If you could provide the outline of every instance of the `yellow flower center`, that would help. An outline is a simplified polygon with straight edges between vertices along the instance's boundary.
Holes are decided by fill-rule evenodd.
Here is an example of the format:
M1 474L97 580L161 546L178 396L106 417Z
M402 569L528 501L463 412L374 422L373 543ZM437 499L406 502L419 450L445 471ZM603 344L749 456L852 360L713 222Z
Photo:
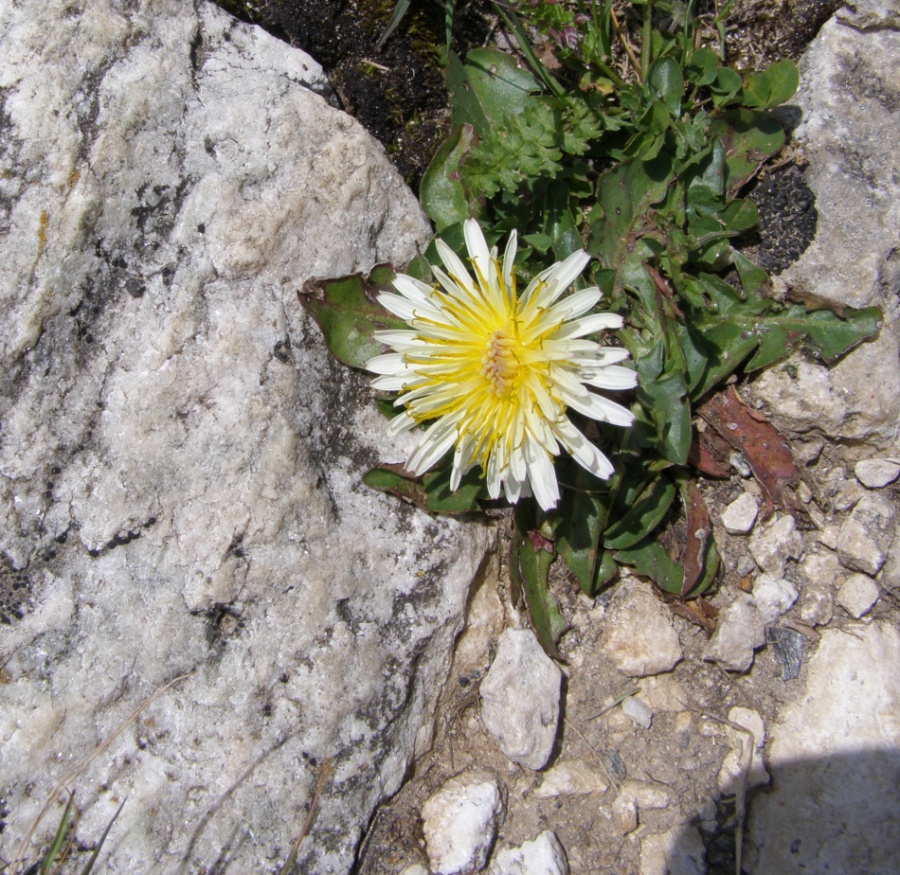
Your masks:
M516 354L517 340L501 328L489 335L484 352L480 361L482 374L490 384L490 391L499 398L506 398L515 388L520 363Z

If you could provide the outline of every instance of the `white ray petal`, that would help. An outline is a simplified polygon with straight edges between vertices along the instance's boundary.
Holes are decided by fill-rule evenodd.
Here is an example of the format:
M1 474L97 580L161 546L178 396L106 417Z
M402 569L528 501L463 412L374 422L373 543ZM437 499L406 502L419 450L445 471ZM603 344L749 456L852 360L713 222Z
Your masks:
M433 291L432 287L413 277L403 274L397 274L393 282L394 288L402 295L410 300L418 302L427 301L430 297Z
M554 317L562 321L566 321L572 318L581 316L592 308L602 297L600 290L596 288L592 288L573 293L559 301L554 305L551 311Z
M455 279L457 283L468 289L475 289L471 276L462 261L450 248L443 240L438 239L436 242L438 253L449 275Z
M407 413L403 412L392 418L389 422L387 428L388 434L394 436L414 428L417 424L416 420L408 415Z
M559 491L554 468L550 455L534 439L526 438L525 449L525 457L528 470L528 479L532 490L536 499L543 510L549 510L555 507L559 499Z
M609 479L614 472L614 467L606 456L574 426L569 419L565 418L553 426L555 432L566 449L580 465L600 479Z
M629 390L635 388L637 384L637 375L635 371L624 367L611 365L593 369L586 367L579 369L579 378L586 384L599 388L617 391Z
M403 355L399 353L393 352L375 356L366 362L366 368L376 374L391 375L403 373L407 371L407 365Z
M620 329L624 323L623 318L617 314L604 312L591 314L572 321L561 327L555 339L563 339L581 337L587 334L600 332L606 330Z
M492 265L490 252L480 226L476 219L466 219L463 229L467 249L470 257L474 263L480 276L487 282L489 278Z
M589 393L587 399L579 398L573 398L569 406L586 416L596 420L625 427L632 425L634 421L634 416L628 409L600 395Z
M372 388L380 391L389 392L398 392L404 389L404 388L410 380L410 376L406 373L400 374L384 375L373 380L371 384Z

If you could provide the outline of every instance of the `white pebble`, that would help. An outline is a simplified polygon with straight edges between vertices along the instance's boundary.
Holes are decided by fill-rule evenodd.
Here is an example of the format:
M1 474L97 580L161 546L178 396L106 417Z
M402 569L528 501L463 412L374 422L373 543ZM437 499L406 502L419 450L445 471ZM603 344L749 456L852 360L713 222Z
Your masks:
M431 871L439 875L455 875L462 872L477 871L484 867L495 838L498 822L503 812L503 803L496 778L470 774L451 779L425 802L421 812L426 845Z
M557 732L562 676L560 670L544 652L532 631L527 629L507 629L500 637L494 662L480 687L483 724L497 740L502 751L510 760L529 769L538 770L545 766L551 755Z
M858 462L854 468L854 472L861 483L868 488L882 488L895 481L900 475L900 464L888 459L871 459Z
M862 573L857 573L850 576L837 593L837 602L853 619L859 619L869 612L878 600L880 593L879 587L872 579Z
M752 529L758 514L759 506L755 497L747 492L743 492L740 496L729 504L722 513L721 520L727 532L731 534L746 534Z
M645 702L633 696L631 696L624 701L622 705L622 711L627 716L636 724L646 729L650 728L652 721L652 711Z
M556 835L548 829L532 841L523 843L520 847L503 849L496 853L489 869L490 875L568 875L569 869L565 853Z
M762 574L754 581L753 592L760 618L764 626L768 626L791 608L798 596L798 591L788 580L768 574Z

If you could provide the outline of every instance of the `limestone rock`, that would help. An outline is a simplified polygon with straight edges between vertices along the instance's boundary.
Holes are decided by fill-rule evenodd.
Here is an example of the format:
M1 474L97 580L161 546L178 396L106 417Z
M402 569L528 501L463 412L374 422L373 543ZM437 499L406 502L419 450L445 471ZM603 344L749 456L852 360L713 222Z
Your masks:
M860 0L825 24L802 58L799 90L791 102L800 110L801 122L792 135L803 147L809 162L804 178L817 197L818 225L814 241L799 260L781 275L795 293L841 306L890 305L900 287L900 275L896 228L900 227L900 180L896 173L895 131L897 102L900 97L900 31L884 22L897 20L896 4ZM767 371L754 383L754 394L766 402L777 425L799 432L818 429L832 436L855 440L865 439L890 447L900 422L900 361L896 323L886 322L878 339L853 351L830 370L796 355L784 366ZM869 22L862 30L855 21Z
M546 771L541 783L534 792L538 798L553 798L565 795L589 795L595 793L603 793L609 788L609 780L603 771L580 760L566 760L558 763Z
M873 575L879 572L884 563L895 536L894 518L895 512L892 504L873 495L861 500L841 527L837 545L837 551L843 565L847 568Z
M521 765L534 770L543 768L551 755L557 733L562 675L555 663L545 654L533 632L528 629L507 629L500 637L495 658L487 675L480 685L482 704L482 720L508 758Z
M668 612L650 586L633 578L628 578L615 589L604 618L605 630L602 640L602 648L619 670L633 678L668 672L682 659L683 651Z
M880 593L878 586L872 579L865 575L857 573L850 576L837 593L836 602L846 610L849 615L855 619L859 619L870 611L877 601Z
M568 875L569 869L565 852L555 833L547 829L533 840L524 843L519 847L502 849L495 854L489 869L490 875Z
M797 599L798 595L797 589L788 580L767 574L762 574L753 582L753 595L761 622L764 626L768 626L789 610Z
M724 795L735 794L741 781L747 789L767 784L770 779L763 761L763 750L766 736L764 722L758 712L744 707L733 707L728 714L729 721L736 726L742 727L746 731L737 730L732 726L726 727L731 749L724 759L717 778L720 793Z
M649 729L652 723L652 719L653 713L649 706L642 700L634 696L629 696L622 704L622 712L637 725L645 729Z
M900 677L895 670L900 661L900 632L890 624L875 622L848 632L826 629L809 665L805 693L787 706L770 728L769 766L773 777L773 790L751 801L747 835L758 852L751 871L763 875L770 873L851 872L896 873L900 843L900 822L897 818L898 794L896 776L900 767Z
M453 875L480 871L485 865L496 835L497 828L503 814L503 802L498 783L492 776L469 774L453 778L427 800L422 809L423 829L431 871L437 875Z
M667 808L670 803L670 794L665 785L654 782L648 782L636 780L627 780L620 787L620 795L626 795L634 799L640 809L657 810Z
M661 834L645 836L641 842L640 865L640 875L706 875L705 850L702 838L697 828L686 824Z
M749 549L760 568L769 573L781 577L784 573L785 564L789 558L796 558L799 554L802 543L793 516L785 515L775 516L765 525L757 529L750 538Z
M9 859L50 790L154 692L184 676L152 703L75 780L82 836L99 838L121 798L129 798L103 851L103 872L206 870L227 856L234 871L275 871L282 865L305 817L320 770L330 767L315 821L297 867L323 874L348 872L375 805L398 788L414 752L429 743L432 711L488 535L483 529L425 516L366 489L359 480L370 463L403 459L406 447L387 440L364 379L333 362L295 296L305 279L368 269L375 261L405 262L429 233L416 201L368 134L299 81L325 85L312 59L206 5L177 2L21 0L0 16L2 151L0 155L0 563L3 573L24 576L27 599L16 622L0 626L0 661L5 671L0 714L0 764L6 809L0 856ZM56 827L50 816L34 838L43 843Z
M612 811L613 817L622 835L626 835L636 829L639 823L638 810L637 802L631 794L622 792L617 796L612 805Z
M731 534L746 534L752 529L757 517L759 506L758 502L752 494L744 492L726 507L722 513L721 520L727 532Z
M752 665L755 650L765 644L765 629L753 597L740 591L731 603L720 612L716 629L703 651L702 658L707 661L715 661L728 671L744 672Z
M867 459L857 463L854 470L856 475L862 484L869 488L883 488L896 480L900 474L900 464L892 460L884 459Z

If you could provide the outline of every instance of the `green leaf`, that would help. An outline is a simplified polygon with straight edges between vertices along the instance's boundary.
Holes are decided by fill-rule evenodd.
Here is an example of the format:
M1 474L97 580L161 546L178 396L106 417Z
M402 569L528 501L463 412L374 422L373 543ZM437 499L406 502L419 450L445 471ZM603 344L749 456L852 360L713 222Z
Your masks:
M329 280L312 279L306 282L298 295L301 304L312 315L322 332L329 351L342 363L353 367L364 368L368 360L382 352L383 346L371 336L376 330L405 328L406 324L383 308L376 300L377 292L390 290L396 272L388 265L377 265L366 278L360 274Z
M521 587L534 630L544 650L554 659L562 659L557 647L558 639L566 629L567 625L560 612L558 604L549 587L549 571L556 557L554 551L543 546L535 546L529 534L537 540L543 539L543 535L529 527L528 510L524 503L516 507L516 530L512 542L510 569L514 587Z
M649 88L664 104L672 117L677 118L681 115L681 106L684 89L684 81L680 65L672 58L661 58L652 65L649 72L648 81Z
M683 568L671 559L661 544L651 537L628 549L616 551L614 555L616 562L633 567L638 574L651 579L667 592L681 594L684 577Z
M677 493L676 485L666 476L656 476L647 486L625 514L606 529L603 535L603 544L606 549L616 550L632 547L655 530L668 511Z
M710 125L710 135L720 137L726 148L727 161L726 186L729 196L734 196L752 178L763 163L784 147L784 131L776 119L769 112L757 112L747 109L732 110L713 120Z
M718 56L710 48L702 47L692 52L687 70L688 76L695 85L700 86L708 85L715 80L720 61Z
M413 504L426 512L455 515L480 511L479 498L487 497L483 482L475 472L471 472L462 478L460 485L454 493L450 491L451 470L449 466L426 474L418 478L396 465L384 465L369 470L363 477L363 481L367 486L392 495Z
M470 213L470 204L461 180L460 165L474 145L475 136L473 127L467 123L456 128L438 150L421 180L420 197L424 210L434 223L436 232L440 232L446 227L466 220Z
M451 91L452 119L454 125L470 123L481 138L488 135L493 127L502 124L504 118L523 112L531 94L541 91L541 83L528 71L519 67L514 56L493 48L479 48L469 52L464 66L457 61L448 66L448 87Z
M772 64L762 72L748 74L743 83L742 103L749 108L764 110L773 108L784 103L794 95L799 84L799 73L796 65L791 60L782 60Z
M803 305L792 305L783 312L771 315L755 327L755 332L759 338L759 348L747 365L747 370L752 371L768 367L785 357L803 340L823 359L830 364L858 344L876 336L880 328L882 314L876 307L859 310L846 309L843 318L829 310L807 311Z
M566 473L573 478L572 486L564 489L557 517L558 521L555 530L556 550L575 577L582 591L591 597L596 591L596 575L600 534L606 523L608 512L608 491L603 493L596 491L603 484L579 466L568 465Z
M734 71L726 67L721 67L717 69L714 81L710 83L710 89L713 94L713 101L716 106L721 106L731 101L739 92L742 84L740 76Z
M671 158L662 154L656 160L647 162L634 160L623 163L606 172L599 180L597 201L602 209L602 218L592 224L589 251L599 258L603 267L616 268L621 265L626 255L632 251L634 242L645 229L648 208L662 201L674 177Z

